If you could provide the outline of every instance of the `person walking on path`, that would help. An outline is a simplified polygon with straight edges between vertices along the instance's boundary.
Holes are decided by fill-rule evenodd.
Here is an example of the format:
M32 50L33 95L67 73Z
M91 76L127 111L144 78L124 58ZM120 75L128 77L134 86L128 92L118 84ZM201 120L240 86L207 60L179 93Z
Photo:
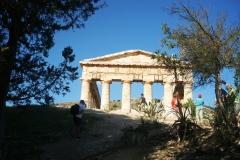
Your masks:
M164 107L163 109L163 105L160 99L159 101L158 99L157 104L156 110L155 113L156 111L155 118L161 117L163 113Z
M140 100L139 109L140 111L143 110L144 106L145 108L146 100L143 93L142 92Z
M203 115L204 100L202 98L202 94L198 94L198 98L195 100L196 110L196 116L197 122L202 123Z
M84 111L86 107L85 101L84 100L80 100L79 108L79 112L78 113L73 115L73 119L74 125L73 131L71 132L71 136L75 138L76 139L82 138L80 136L80 135L82 120L82 114Z

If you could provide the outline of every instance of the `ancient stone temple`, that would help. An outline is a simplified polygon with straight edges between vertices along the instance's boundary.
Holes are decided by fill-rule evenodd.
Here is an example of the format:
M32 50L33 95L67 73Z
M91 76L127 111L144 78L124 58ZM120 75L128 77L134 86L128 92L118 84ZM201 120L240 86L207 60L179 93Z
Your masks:
M176 85L174 76L172 72L166 69L166 68L163 64L159 63L154 59L152 59L153 53L148 52L141 50L129 50L125 51L91 59L87 59L80 61L80 65L82 69L82 75L81 79L82 83L81 98L85 100L89 108L96 108L104 110L109 110L110 98L110 86L112 82L116 81L122 83L122 102L121 111L124 113L130 113L131 111L130 103L131 97L131 84L134 82L142 82L144 90L144 94L147 102L149 102L153 99L152 92L152 87L153 83L161 83L164 87L164 91L163 106L170 106L171 101L173 93L173 91L177 88L180 92L184 101L191 97L192 100L192 90L193 80L191 74L183 75L178 74L178 80ZM96 83L99 81L102 85L102 89L103 90L99 91ZM101 98L99 92L101 92Z

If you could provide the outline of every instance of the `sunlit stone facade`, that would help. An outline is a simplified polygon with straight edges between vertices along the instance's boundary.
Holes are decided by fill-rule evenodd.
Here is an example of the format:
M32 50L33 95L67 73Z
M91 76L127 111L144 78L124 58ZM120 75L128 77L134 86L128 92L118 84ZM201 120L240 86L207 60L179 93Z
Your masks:
M158 92L164 92L163 103L166 111L171 109L171 101L174 89L176 85L175 83L175 79L172 72L166 69L166 67L152 58L153 53L148 52L140 50L130 50L95 58L91 59L86 59L79 62L82 69L82 75L81 79L82 83L81 97L79 97L87 102L89 108L98 108L104 110L109 110L110 100L110 87L111 83L115 81L122 83L122 105L121 109L123 113L130 113L131 111L130 103L131 97L131 84L135 82L142 82L145 96L147 102L151 102L152 98L152 87L153 83L160 83L164 86L164 90ZM192 74L182 76L178 75L178 82L183 86L183 90L181 92L182 96L184 102L189 98L193 99L192 98L192 87L193 83ZM102 85L102 91L98 91L96 88L96 82L100 81ZM98 92L102 93L101 99Z

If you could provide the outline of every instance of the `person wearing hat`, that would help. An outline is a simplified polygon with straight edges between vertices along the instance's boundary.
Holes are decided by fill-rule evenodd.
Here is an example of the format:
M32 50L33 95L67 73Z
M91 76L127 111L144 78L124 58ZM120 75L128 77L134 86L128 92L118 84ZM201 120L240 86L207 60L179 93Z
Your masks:
M202 94L198 94L198 98L195 100L196 110L196 118L197 122L202 123L203 115L204 100L202 98Z

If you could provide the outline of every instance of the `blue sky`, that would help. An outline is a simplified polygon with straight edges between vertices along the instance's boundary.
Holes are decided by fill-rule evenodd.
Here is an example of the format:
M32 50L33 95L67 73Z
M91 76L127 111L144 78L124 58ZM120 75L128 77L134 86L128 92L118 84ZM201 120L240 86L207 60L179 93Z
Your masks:
M96 12L96 14L89 18L85 23L85 28L66 31L57 33L54 38L55 40L55 46L50 51L50 55L49 62L56 65L62 61L61 53L64 47L71 46L73 49L76 56L73 65L78 66L79 78L82 76L82 71L79 62L85 59L93 58L123 51L128 50L138 49L150 52L154 52L161 48L159 41L163 36L161 25L167 21L169 25L173 29L177 24L181 24L185 23L177 18L179 17L168 15L165 11L160 8L165 7L169 7L174 0L106 0L108 6ZM240 8L240 0L201 0L202 4L209 9L211 15L213 15L211 20L213 21L217 13L226 12L228 13L228 21L231 22L236 19ZM63 97L62 95L54 96L56 103L79 101L81 94L81 82L79 79L70 84L70 89L72 91ZM193 91L193 99L197 98L197 94L202 93L206 105L213 106L213 102L215 98L214 90L213 86L206 86L206 89L198 89ZM111 92L110 97L111 100L121 100L122 90L122 86L120 82L113 82L110 87ZM143 91L143 85L140 83L133 83L131 87L131 97L134 98L140 97L140 95ZM159 83L153 84L153 97L161 99L163 96L163 86ZM233 84L233 71L225 71L222 75L222 79ZM189 5L195 6L200 1L192 0ZM169 54L176 53L176 51L169 51ZM99 85L100 95L101 93L101 85ZM187 2L187 0L183 0L183 2Z

